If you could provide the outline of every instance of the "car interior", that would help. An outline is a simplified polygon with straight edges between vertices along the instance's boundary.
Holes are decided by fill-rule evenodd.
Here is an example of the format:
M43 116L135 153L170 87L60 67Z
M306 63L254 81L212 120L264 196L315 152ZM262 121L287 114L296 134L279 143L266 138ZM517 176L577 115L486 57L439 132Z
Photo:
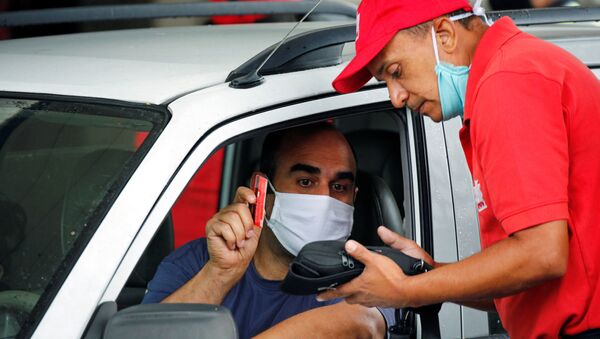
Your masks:
M411 208L410 201L404 198L410 193L406 168L408 162L405 155L407 146L406 117L404 111L397 111L390 108L367 113L330 117L326 119L346 135L357 157L358 169L356 184L359 190L355 204L354 226L351 237L366 245L382 245L376 231L378 226L385 225L395 231L408 237L412 237L412 224L406 217L406 210ZM140 259L116 301L119 309L139 304L143 298L147 284L152 278L162 259L174 250L174 235L178 227L169 213ZM224 160L220 201L231 201L237 187L243 185L248 187L251 174L258 169L262 144L265 137L270 131L296 126L290 123L248 134L225 146L228 152L234 152L231 161ZM302 123L316 122L313 120Z

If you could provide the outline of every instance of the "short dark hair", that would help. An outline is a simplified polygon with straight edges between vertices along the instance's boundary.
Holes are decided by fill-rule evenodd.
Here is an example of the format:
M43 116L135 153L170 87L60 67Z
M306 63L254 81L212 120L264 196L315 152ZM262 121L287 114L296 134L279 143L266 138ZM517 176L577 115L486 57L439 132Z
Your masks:
M431 27L433 20L431 20L420 24L406 29L406 31L415 35L420 36L430 33ZM470 26L472 21L476 19L481 19L478 17L474 15L458 20L458 21L465 29L470 30ZM463 14L468 13L466 10L461 9L456 11L449 13L443 16L450 17Z
M307 137L325 131L339 131L332 123L325 121L313 123L307 125L303 125L287 129L272 132L267 135L263 143L259 170L265 174L266 174L269 179L273 180L275 174L277 169L277 164L279 160L280 151L287 138L300 136ZM352 153L356 162L356 156L354 150L348 141Z

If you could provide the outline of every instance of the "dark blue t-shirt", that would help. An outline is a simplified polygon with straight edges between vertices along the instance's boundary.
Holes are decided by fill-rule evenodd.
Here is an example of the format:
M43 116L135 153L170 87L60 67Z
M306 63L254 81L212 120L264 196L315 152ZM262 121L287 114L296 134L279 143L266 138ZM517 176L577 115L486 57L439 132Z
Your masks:
M257 273L254 265L251 262L246 272L240 280L230 291L221 304L230 310L236 323L240 338L249 338L294 315L318 307L338 303L339 299L326 302L317 302L314 295L305 296L289 295L279 289L280 281L265 280ZM153 279L148 283L148 290L142 303L158 303L171 294L195 276L209 259L206 240L203 238L192 241L178 249L161 262ZM380 310L386 319L387 325L393 321L393 310L388 308Z

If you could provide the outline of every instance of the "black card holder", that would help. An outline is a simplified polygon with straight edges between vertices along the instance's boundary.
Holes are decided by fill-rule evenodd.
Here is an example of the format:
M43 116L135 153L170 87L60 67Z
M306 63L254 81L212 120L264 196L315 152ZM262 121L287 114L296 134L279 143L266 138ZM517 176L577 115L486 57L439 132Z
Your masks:
M305 245L290 265L288 272L281 285L281 290L289 294L302 295L316 294L348 282L363 272L365 265L348 255L344 248L345 241L317 241ZM368 249L391 259L399 265L405 274L412 275L423 273L433 268L422 260L410 257L401 252L389 247L367 247Z

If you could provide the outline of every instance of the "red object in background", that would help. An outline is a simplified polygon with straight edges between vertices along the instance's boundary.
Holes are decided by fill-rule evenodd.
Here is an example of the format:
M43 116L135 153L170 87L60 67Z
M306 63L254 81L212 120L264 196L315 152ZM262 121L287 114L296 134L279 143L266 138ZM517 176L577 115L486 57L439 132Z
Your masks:
M175 240L175 248L195 239L206 236L205 229L206 222L214 215L218 208L219 192L221 184L224 150L220 149L209 158L195 175L185 189L173 207L172 212Z
M10 39L10 31L9 29L5 27L1 27L0 30L0 40ZM9 1L7 0L0 0L0 12L8 11L9 7Z
M213 24L222 25L232 24L251 23L255 22L259 20L265 19L268 15L237 15L239 16L231 15L226 16L215 16L211 17ZM211 2L225 2L229 0L208 0ZM249 1L247 0L241 0L244 1Z
M148 136L149 132L137 132L135 135L134 146L136 150L140 147L146 138Z
M214 215L218 207L219 193L221 182L224 152L224 149L220 149L209 158L203 165L188 184L174 205L171 211L174 231L174 244L176 248L192 240L206 236L205 229L206 222ZM136 134L134 142L136 149L140 147L143 142L148 135L148 132L140 132Z
M234 24L253 23L262 20L268 17L268 15L262 15L259 14L255 15L238 15L216 16L211 17L212 23L218 25ZM237 0L240 1L255 1L276 2L280 2L299 1L297 0ZM208 0L211 2L225 2L230 0Z

